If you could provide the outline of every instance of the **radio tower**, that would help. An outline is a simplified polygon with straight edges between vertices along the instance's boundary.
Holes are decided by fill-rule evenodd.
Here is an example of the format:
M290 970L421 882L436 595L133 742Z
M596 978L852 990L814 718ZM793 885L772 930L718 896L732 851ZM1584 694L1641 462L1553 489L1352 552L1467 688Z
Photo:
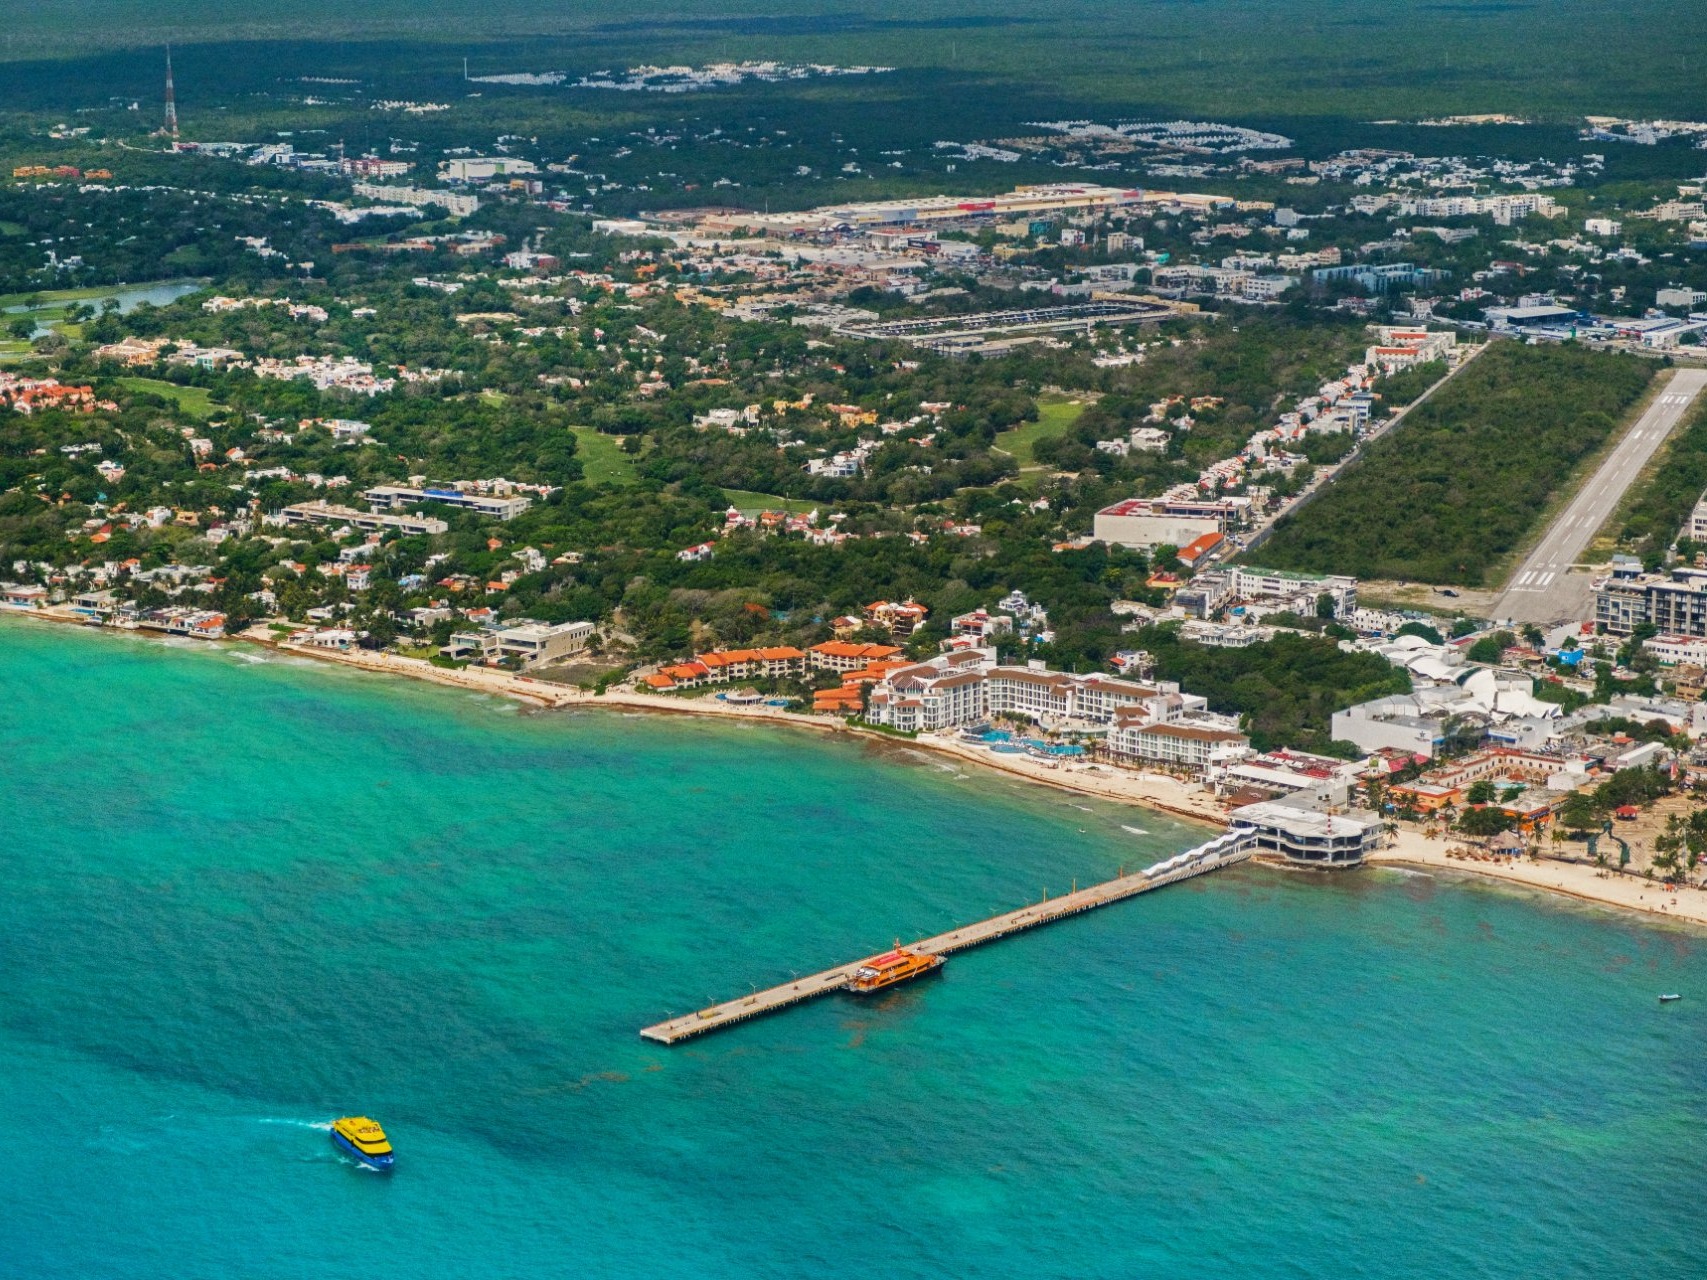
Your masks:
M163 133L175 139L179 136L179 129L169 44L166 51L166 71L164 117Z

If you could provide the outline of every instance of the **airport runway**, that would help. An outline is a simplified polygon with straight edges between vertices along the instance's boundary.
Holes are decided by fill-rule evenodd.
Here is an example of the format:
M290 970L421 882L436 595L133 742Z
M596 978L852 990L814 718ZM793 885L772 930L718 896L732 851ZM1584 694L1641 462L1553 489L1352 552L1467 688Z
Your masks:
M1666 440L1707 383L1707 369L1680 369L1569 504L1507 583L1492 612L1494 617L1518 622L1549 623L1589 617L1591 610L1590 572L1572 569L1588 544L1613 513L1629 486Z

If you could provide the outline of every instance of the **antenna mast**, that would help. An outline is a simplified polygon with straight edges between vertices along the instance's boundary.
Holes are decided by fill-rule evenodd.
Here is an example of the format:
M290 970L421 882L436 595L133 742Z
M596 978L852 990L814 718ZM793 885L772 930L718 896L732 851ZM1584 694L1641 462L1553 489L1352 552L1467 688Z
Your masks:
M175 140L179 135L179 126L175 98L175 92L169 44L166 50L166 71L164 117L163 132Z

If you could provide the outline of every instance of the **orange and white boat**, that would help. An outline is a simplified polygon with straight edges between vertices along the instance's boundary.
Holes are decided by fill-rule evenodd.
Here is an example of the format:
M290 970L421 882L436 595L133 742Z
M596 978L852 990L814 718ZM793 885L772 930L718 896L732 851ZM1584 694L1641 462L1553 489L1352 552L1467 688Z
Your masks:
M858 994L868 994L883 990L939 970L945 960L942 956L908 950L897 943L894 950L861 962L846 986L848 990Z

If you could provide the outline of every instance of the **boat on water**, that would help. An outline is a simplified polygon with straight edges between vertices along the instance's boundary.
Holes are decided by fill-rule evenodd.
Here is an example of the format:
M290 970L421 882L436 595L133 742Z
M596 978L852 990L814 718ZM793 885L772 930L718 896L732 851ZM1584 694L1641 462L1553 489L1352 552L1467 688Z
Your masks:
M942 956L909 950L897 944L891 951L864 961L857 967L846 988L857 994L871 994L937 971L945 961Z
M1682 998L1680 993L1666 993L1659 996L1659 1002L1666 1003L1677 1001Z
M382 1127L369 1117L341 1117L333 1122L331 1136L335 1146L365 1166L380 1171L389 1171L393 1166L394 1159L393 1150Z

